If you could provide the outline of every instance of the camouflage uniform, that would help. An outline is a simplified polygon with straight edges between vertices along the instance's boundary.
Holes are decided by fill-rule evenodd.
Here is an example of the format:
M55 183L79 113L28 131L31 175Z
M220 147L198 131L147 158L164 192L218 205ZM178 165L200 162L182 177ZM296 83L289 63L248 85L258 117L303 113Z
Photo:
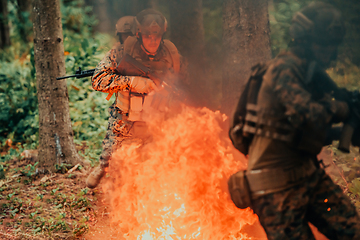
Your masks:
M312 79L308 85L303 83L310 63L291 52L283 52L269 63L267 72L265 73L258 97L258 103L260 107L257 118L280 122L282 126L286 125L294 132L301 131L303 136L297 137L290 142L274 139L261 135L255 135L250 146L248 167L247 172L262 170L278 171L283 170L284 174L290 173L294 169L298 169L307 164L307 169L317 169L306 174L302 178L291 184L277 184L277 189L260 194L253 194L252 206L267 234L269 239L314 239L308 224L309 221L330 239L360 239L360 218L350 201L324 171L316 165L316 156L320 151L325 139L326 133L334 121L335 110L331 104L332 100L322 88L322 79ZM250 180L255 178L249 176L250 188L254 186ZM273 181L268 179L263 181Z
M254 211L259 217L260 222L264 229L269 239L302 239L304 240L315 239L308 224L309 221L321 232L330 239L339 239L343 240L350 239L360 239L360 220L355 208L339 186L333 182L323 169L318 169L315 173L304 182L292 188L278 192L265 195L252 201Z
M313 2L295 14L290 29L292 40L289 51L283 52L260 68L254 66L253 70L262 69L252 75L246 88L248 92L241 97L235 113L229 136L238 149L249 156L248 169L232 176L229 181L229 189L234 203L241 208L251 207L257 215L269 239L315 239L308 225L309 221L329 239L360 239L360 217L348 198L319 165L317 156L326 142L333 123L343 122L349 120L349 91L338 88L324 70L337 55L337 48L345 34L344 23L340 12L331 5L320 2ZM241 144L244 137L250 145ZM240 181L234 182L237 176Z
M118 108L116 103L117 99L109 108L109 114L110 114L108 127L106 135L103 141L103 150L99 160L103 168L104 167L108 166L112 151L116 149L125 140L139 139L140 136L144 129L146 130L146 124L139 122L135 122L128 120L127 114ZM130 89L130 78L127 76L123 76L116 73L116 67L124 52L124 48L115 47L109 51L96 68L92 81L92 85L95 90L107 93L111 93L128 92ZM163 77L167 79L173 79L180 80L173 74L172 63L168 61L169 57L169 53L164 48L161 43L158 53L150 59L148 55L141 49L141 45L136 41L131 55L137 60L150 68L152 63L154 63L162 69L160 69ZM181 64L181 70L179 75L185 76L184 71L185 72L183 65ZM129 41L134 41L135 37L130 37L125 41L125 45ZM142 139L147 138L142 135Z

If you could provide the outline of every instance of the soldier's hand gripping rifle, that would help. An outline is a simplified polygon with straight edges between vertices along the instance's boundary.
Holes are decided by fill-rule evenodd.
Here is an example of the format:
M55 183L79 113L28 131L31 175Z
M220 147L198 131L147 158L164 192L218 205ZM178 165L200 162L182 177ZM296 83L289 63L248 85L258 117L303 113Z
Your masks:
M156 86L160 88L161 87L165 88L168 93L172 93L178 95L179 95L179 91L175 86L171 86L168 84L156 74L156 72L145 66L129 55L127 53L122 59L118 65L116 69L119 74L126 76L138 76L145 77L150 79L154 82ZM112 94L110 92L106 99L108 100L111 98Z
M153 71L149 68L145 66L129 55L127 53L122 59L118 65L117 67L117 71L122 75L127 76L139 76L148 78L152 80L155 84L155 85L159 87L163 85L167 85L163 80L162 81L158 75Z
M76 71L74 75L65 76L56 78L56 80L60 80L73 77L78 78L82 78L92 76L94 73L95 69L86 70L84 71L79 67Z
M323 69L317 67L316 62L311 62L307 75L307 79L316 79L316 81L312 81L317 85L317 87L323 91L331 94L334 98L338 100L347 102L349 106L350 110L350 116L343 126L340 132L338 127L331 129L336 130L329 134L334 136L329 136L328 144L331 144L332 140L339 139L339 144L338 149L349 154L351 142L353 145L360 146L360 135L358 131L360 131L360 93L356 91L351 92L343 88L339 88L336 84Z
M354 136L354 131L360 127L360 93L357 91L352 91L354 92L350 92L349 100L348 102L350 110L350 115L349 119L345 122L340 136L338 149L344 152L349 153L350 151L350 145L355 138L360 138L360 136ZM354 140L358 140L356 142L360 139L356 139Z

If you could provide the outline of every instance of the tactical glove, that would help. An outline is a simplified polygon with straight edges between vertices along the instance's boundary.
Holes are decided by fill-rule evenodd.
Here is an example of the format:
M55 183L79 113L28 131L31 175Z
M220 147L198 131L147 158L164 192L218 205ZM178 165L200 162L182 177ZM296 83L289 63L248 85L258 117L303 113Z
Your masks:
M130 86L132 91L140 93L148 93L155 89L156 87L155 83L151 80L151 79L138 76L131 76L130 79Z
M337 123L345 121L349 116L350 114L350 110L348 105L346 102L342 101L335 100L331 95L327 94L323 95L325 96L318 102L320 103L325 106L325 107L330 114L331 115L329 120L334 123Z

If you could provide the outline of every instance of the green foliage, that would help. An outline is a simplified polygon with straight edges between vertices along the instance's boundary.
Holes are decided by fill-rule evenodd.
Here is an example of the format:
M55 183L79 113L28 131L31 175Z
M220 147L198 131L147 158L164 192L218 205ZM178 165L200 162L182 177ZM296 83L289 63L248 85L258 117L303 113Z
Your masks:
M349 59L345 59L344 61L337 61L336 66L329 69L327 71L330 76L340 87L344 87L350 90L359 90L360 88L359 84L360 68L353 64Z
M92 7L88 6L85 6L85 0L73 0L71 1L61 1L61 12L62 16L63 30L65 35L70 34L80 34L84 37L88 37L91 35L93 28L98 22L98 21L92 13Z
M12 46L0 52L0 143L4 146L7 139L24 144L26 148L35 148L38 142L38 124L39 120L34 61L32 42L23 42L20 37L20 30L22 23L15 17L19 15L15 1L9 3L9 16L12 32ZM110 49L110 37L106 35L94 35L91 28L98 22L91 13L92 9L84 6L84 0L74 0L61 4L65 53L65 64L67 73L71 74L79 67L86 69L94 68L100 60L103 54ZM76 143L87 146L83 154L90 154L92 161L96 159L100 152L100 142L106 131L107 111L109 104L105 99L106 95L92 90L90 78L84 79L71 79L65 80L68 84L70 111ZM0 158L5 161L14 158L13 153Z
M106 132L108 114L107 110L110 104L105 98L107 95L93 90L91 84L90 78L86 78L82 79L67 79L69 95L70 116L73 123L73 129L76 143L80 145L85 141L87 147L84 151L89 151L89 149L96 152L96 156L92 157L97 158L101 148L100 143ZM100 50L98 40L90 39L92 40L84 39L66 47L66 51L69 53L66 57L65 61L67 72L70 73L74 72L79 67L86 69L94 68L100 60L101 53ZM98 36L104 39L102 35Z
M21 171L22 174L29 178L33 178L33 176L37 174L36 167L38 163L37 161L35 164L28 164L23 171Z
M18 2L14 0L7 1L8 3L8 20L12 27L10 29L10 34L12 42L20 42L25 43L32 40L31 39L33 34L32 33L33 26L31 20L30 12L22 12L20 11L18 6Z
M3 128L0 128L0 140L2 141L9 136L16 142L22 141L27 142L37 141L38 123L38 115L36 91L36 85L33 74L34 70L34 66L31 60L30 54L25 54L19 58L12 61L7 61L4 55L0 56L3 61L0 61L0 124ZM18 56L15 52L15 48L11 48L7 51Z

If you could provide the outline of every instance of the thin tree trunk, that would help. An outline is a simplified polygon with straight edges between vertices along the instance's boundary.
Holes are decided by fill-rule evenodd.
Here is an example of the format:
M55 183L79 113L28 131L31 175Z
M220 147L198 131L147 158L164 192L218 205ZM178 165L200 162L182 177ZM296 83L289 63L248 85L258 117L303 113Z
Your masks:
M25 12L23 11L28 11L28 13L31 9L31 0L17 0L18 7L20 11Z
M151 7L151 1L149 0L132 0L132 14L130 14L135 16L138 13L143 10ZM123 0L125 1L127 0Z
M9 27L8 22L8 15L7 4L7 0L0 0L0 49L3 49L11 44L10 39Z
M110 17L108 11L109 8L110 10L109 1L110 0L93 0L93 10L99 21L99 23L96 27L96 31L104 33L108 33L113 32L111 31L115 29L115 26L112 26Z
M249 1L235 0L224 0L223 5L223 49L224 57L223 74L222 97L222 112L230 116L244 87L245 83L249 76L251 67L259 62L265 62L271 58L270 33L269 25L268 4L267 0L253 0Z
M93 10L99 21L99 23L95 30L106 33L111 33L115 32L115 26L118 19L124 16L130 15L134 16L142 10L152 7L152 0L131 0L133 1L125 0L87 0L84 2L88 5L93 6Z
M152 2L152 0L134 0L130 1L126 0L108 0L109 2L108 7L109 5L108 14L109 16L111 21L111 25L114 31L115 31L115 26L118 19L124 16L134 16L141 11L147 8L151 8L153 7Z
M202 0L170 0L171 32L171 39L177 47L179 51L188 61L188 69L190 81L190 92L194 100L199 104L206 105L207 94L210 90L205 87L209 86L206 83L206 63L205 58L204 35L202 4Z
M59 165L63 163L74 164L80 162L73 140L73 133L69 114L68 93L65 80L58 81L55 77L65 75L64 47L59 2L58 0L33 0L33 7L34 51L37 83L38 100L39 104L39 165L46 170L55 171L55 164Z
M19 20L21 24L19 31L21 38L24 42L28 41L28 32L26 28L26 13L30 13L31 9L31 0L17 0L18 10L17 8L17 13Z
M158 1L159 0L149 0L149 7L155 9L157 9L159 4Z

